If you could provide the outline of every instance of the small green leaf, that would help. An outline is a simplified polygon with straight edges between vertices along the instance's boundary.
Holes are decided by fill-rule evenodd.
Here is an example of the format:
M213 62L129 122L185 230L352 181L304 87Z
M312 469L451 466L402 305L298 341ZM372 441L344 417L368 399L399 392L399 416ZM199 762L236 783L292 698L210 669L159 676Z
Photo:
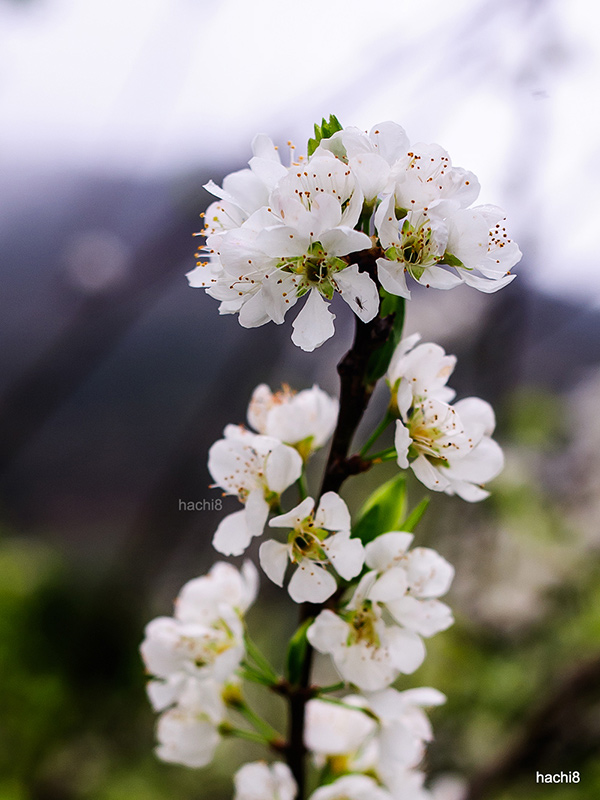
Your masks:
M402 523L400 530L412 533L424 514L430 502L430 498L426 497L416 506Z
M310 618L303 623L295 632L290 641L286 661L286 676L291 685L298 685L300 682L308 645L306 634L309 627L313 623L314 619Z
M320 126L315 123L314 127L315 137L308 140L307 152L309 157L313 154L322 140L330 138L334 133L343 129L342 126L334 115L330 115L329 121L326 121L324 117Z
M463 262L455 256L450 253L446 251L443 258L439 263L455 267L464 267Z
M388 368L395 349L402 337L405 312L405 299L389 293L385 289L380 289L381 302L380 317L386 317L394 313L394 320L387 340L371 354L368 365L365 380L366 384L373 384L384 375Z
M405 478L402 473L385 483L373 492L362 507L354 533L365 544L373 540L380 534L396 530L403 530L401 523L407 513L407 504Z

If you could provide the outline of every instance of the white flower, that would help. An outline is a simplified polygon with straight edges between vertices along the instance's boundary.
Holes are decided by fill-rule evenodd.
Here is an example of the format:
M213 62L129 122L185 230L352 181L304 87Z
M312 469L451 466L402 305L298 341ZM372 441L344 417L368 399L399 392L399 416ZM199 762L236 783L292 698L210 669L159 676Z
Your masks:
M213 696L212 684L229 681L244 655L243 629L241 617L256 597L259 576L253 564L245 561L241 573L232 565L220 562L213 566L208 575L197 578L185 584L175 602L175 617L159 617L150 622L146 628L145 637L140 649L147 671L156 678L148 684L148 693L155 710L161 710L176 702L181 703L185 694L199 682L207 681L209 688L203 697Z
M395 443L398 465L405 469L410 466L417 478L430 489L452 495L456 494L466 501L477 502L489 496L489 492L483 489L483 485L494 478L502 471L504 460L501 448L491 437L495 427L495 418L491 405L478 398L472 397L463 399L452 406L434 398L429 398L415 404L396 421Z
M449 215L447 249L464 267L456 267L465 283L481 291L488 293L494 292L504 287L516 277L510 270L521 260L522 254L516 243L510 240L506 231L506 222L504 212L496 206L487 205L457 210Z
M337 757L345 755L349 771L360 771L362 767L357 765L369 743L374 737L378 723L361 709L367 705L365 699L356 695L350 695L343 698L344 705L340 705L320 699L312 699L306 705L305 741L306 747L317 756ZM323 762L319 759L318 766L324 766Z
M448 591L454 575L454 568L434 550L421 547L408 551L414 535L403 532L390 532L379 536L366 546L366 562L371 571L364 575L350 604L358 606L367 601L385 608L389 612L396 623L420 636L428 637L449 627L453 621L450 609L437 599Z
M302 470L302 459L296 450L271 437L255 434L239 426L229 425L224 430L225 438L214 443L209 451L208 468L216 484L228 494L236 495L245 505L243 510L230 514L221 521L213 538L213 547L226 555L239 555L246 549L253 536L261 536L268 516L270 504L277 501L281 493L300 477Z
M407 414L414 401L432 397L447 403L454 399L455 392L445 385L454 369L457 357L446 354L442 347L433 343L416 344L420 341L420 334L414 334L403 339L396 348L389 365L386 377L392 396L392 402L403 414Z
M211 761L215 750L221 739L217 726L225 719L225 705L222 698L222 686L212 681L198 681L190 680L179 698L179 703L159 716L156 730L158 742L156 753L162 760L181 764L191 767L203 767Z
M402 784L414 784L414 779L410 770L422 759L426 743L432 739L431 725L421 707L439 705L445 701L444 695L434 689L420 688L403 692L387 689L361 697L352 695L342 698L343 706L315 698L307 703L305 740L307 747L314 754L317 767L322 768L329 762L330 769L337 772L364 772L373 775L390 790Z
M156 750L157 756L164 761L176 763L194 768L206 766L212 760L216 748L221 738L215 724L204 716L203 712L199 712L192 706L176 706L163 713L159 718L156 731L159 744Z
M462 277L440 265L444 258L447 246L448 232L447 225L443 218L432 212L410 211L399 219L396 216L394 195L389 195L379 206L375 215L375 224L386 256L377 259L378 277L383 287L392 294L407 298L411 296L406 283L406 274L428 288L449 289L463 283Z
M269 525L273 527L291 528L287 545L270 539L262 544L259 553L260 563L267 576L278 585L282 587L288 559L297 566L288 586L289 594L296 603L307 602L322 603L334 593L337 587L337 582L327 569L331 564L342 578L349 580L359 574L364 561L364 549L360 540L350 538L350 514L344 501L334 491L322 495L317 511L313 512L315 503L311 497L307 498L291 511L270 520Z
M423 687L402 692L390 688L367 695L368 707L378 716L379 723L377 734L377 763L376 768L378 776L390 789L397 780L398 772L416 766L422 759L425 749L425 744L433 738L430 722L423 710L422 706L436 706L445 702L445 696L435 689Z
M454 356L447 356L442 348L432 343L417 345L420 336L416 334L404 339L396 348L386 376L391 392L391 407L399 417L396 423L395 442L398 465L404 469L410 467L418 478L430 489L458 495L471 502L482 500L490 494L480 486L501 473L504 461L501 448L491 437L495 427L495 418L491 405L478 398L466 398L450 406L455 393L445 385L457 361Z
M327 442L334 430L337 420L339 403L315 385L310 389L295 393L285 386L282 391L273 394L266 384L261 384L254 390L248 409L248 422L258 433L276 438L286 444L296 447L304 459Z
M212 566L208 574L191 580L183 586L175 603L176 609L175 617L184 622L200 622L212 624L231 608L241 615L253 604L258 592L258 573L253 563L245 560L240 571L227 562L218 562Z
M212 624L204 624L200 622L184 622L171 617L160 617L153 620L146 626L144 641L141 646L141 652L148 671L157 678L172 680L174 676L181 678L213 679L220 682L227 680L238 666L244 654L243 631L240 619L235 612L231 611ZM181 689L186 684L180 683Z
M370 204L381 194L390 190L392 184L391 180L392 168L399 160L405 158L409 148L409 141L404 129L392 121L376 124L368 134L354 127L349 127L335 133L330 139L322 140L316 153L330 151L347 163L363 193L365 200Z
M239 313L240 324L246 327L262 325L269 319L281 325L288 310L302 297L307 297L304 307L294 322L293 342L306 350L313 350L333 334L333 317L326 302L337 291L363 321L368 321L376 315L379 305L377 287L370 277L342 258L353 252L371 248L372 242L367 235L353 229L362 205L362 194L347 187L350 172L338 159L316 158L305 166L311 188L295 186L292 180L281 184L271 198L271 205L267 211L260 210L238 229L209 237L206 245L218 254L224 270L223 279L210 293L227 303L221 308L222 313ZM342 203L350 203L344 211Z
M460 207L466 207L476 199L479 193L479 182L474 174L461 168L453 167L448 153L439 145L418 143L412 146L406 156L395 163L393 171L395 207L408 211L421 211L432 208L437 202L450 200Z
M392 795L386 790L377 784L375 780L365 775L348 775L338 779L333 783L319 788L310 796L309 800L393 800Z
M425 651L421 638L417 634L396 625L388 625L384 622L380 608L368 599L339 615L329 610L322 611L307 631L307 638L315 649L324 654L330 654L341 677L366 691L375 691L384 688L393 682L401 672L408 674L414 672L424 659Z
M294 800L297 793L296 783L288 766L280 762L276 762L270 765L260 761L246 764L238 770L234 777L235 791L234 800Z

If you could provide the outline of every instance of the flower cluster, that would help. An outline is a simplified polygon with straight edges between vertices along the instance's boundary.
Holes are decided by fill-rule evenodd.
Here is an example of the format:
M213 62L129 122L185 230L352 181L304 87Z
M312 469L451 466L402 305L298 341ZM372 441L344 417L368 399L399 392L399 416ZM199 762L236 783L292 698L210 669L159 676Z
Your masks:
M387 532L366 545L366 564L370 569L361 579L351 599L339 613L323 609L306 634L315 649L331 656L342 678L364 690L377 691L389 685L402 673L413 673L421 664L426 654L421 637L428 637L449 627L453 621L450 609L437 599L448 591L455 570L438 553L426 547L406 552L414 537L407 532Z
M161 759L194 767L204 766L209 763L220 740L219 727L226 717L225 697L237 683L236 671L244 655L243 616L256 597L258 588L258 573L251 562L245 562L240 572L230 564L220 562L215 564L207 575L192 580L184 585L175 603L174 617L158 617L147 625L141 651L147 670L154 677L146 687L154 710L162 712L157 725L158 755Z
M401 339L404 304L410 297L409 282L445 290L464 284L489 294L510 283L521 251L507 236L503 211L493 206L474 206L480 187L474 174L455 166L439 145L410 144L403 128L389 121L367 132L341 127L334 117L316 129L305 156L292 154L287 167L268 136L256 136L249 167L228 175L220 188L211 182L205 187L218 198L206 212L204 259L187 278L220 301L220 313L237 314L243 327L283 322L288 309L300 302L302 306L293 323L293 343L310 352L332 336L334 315L328 306L338 292L363 324L375 319L384 301L380 319L360 331L343 371L341 403L316 386L296 393L286 386L274 393L265 383L255 388L247 412L247 425L228 425L209 451L208 466L214 485L242 505L220 520L212 541L217 552L238 557L268 529L271 535L256 548L263 573L301 606L300 624L287 649L285 673L281 676L246 634L244 615L257 594L257 569L247 561L240 570L220 561L207 575L186 583L177 599L174 616L157 618L147 626L141 653L151 676L147 694L160 716L157 727L159 758L194 767L208 764L222 735L240 736L286 754L289 763L247 763L235 774L235 800L305 800L301 754L307 750L321 780L307 800L449 800L458 794L426 786L421 763L433 732L423 708L440 705L446 698L432 687L400 691L391 684L420 667L426 655L425 640L453 625L452 611L442 600L454 578L454 568L433 548L414 546L414 530L425 505L408 512L403 478L396 478L373 493L355 521L338 491L344 480L388 460L413 473L427 488L475 502L489 496L485 485L502 471L504 455L492 437L496 421L490 404L474 396L455 401L455 393L447 384L457 360L434 343L421 343L418 333ZM289 700L288 738L245 704L241 680L256 682ZM360 452L350 456L351 441L377 380L384 375L390 392L389 409ZM314 453L325 445L337 430L320 492L309 492L307 471ZM330 660L341 681L327 687L311 685L310 648ZM394 445L373 455L370 448L393 423ZM235 712L251 727L235 728L228 713Z
M386 378L392 394L391 408L396 417L395 445L398 465L404 469L410 467L418 479L431 490L459 496L471 503L485 498L490 494L481 486L501 473L504 464L503 451L491 437L495 427L494 411L488 403L476 397L465 398L451 405L455 393L445 385L454 368L456 358L447 356L441 346L430 343L416 345L420 337L416 334L403 340L397 348L391 361Z
M211 181L205 188L219 199L208 207L204 231L206 258L187 276L192 287L201 287L220 302L220 314L238 313L243 327L256 327L271 321L281 325L288 310L303 298L303 306L293 323L293 342L303 349L311 352L334 334L333 315L328 306L337 292L364 323L376 317L379 309L379 292L374 278L390 294L410 298L407 276L423 286L447 290L464 283L484 292L496 292L515 278L511 270L522 256L517 245L508 238L503 210L491 205L471 206L479 194L479 183L472 173L453 165L448 154L437 144L411 144L402 127L392 122L382 122L368 133L349 127L321 140L309 157L291 152L289 167L282 164L278 150L265 134L255 137L250 167L228 175L220 188ZM361 251L369 251L376 256L376 273L371 274L362 267Z

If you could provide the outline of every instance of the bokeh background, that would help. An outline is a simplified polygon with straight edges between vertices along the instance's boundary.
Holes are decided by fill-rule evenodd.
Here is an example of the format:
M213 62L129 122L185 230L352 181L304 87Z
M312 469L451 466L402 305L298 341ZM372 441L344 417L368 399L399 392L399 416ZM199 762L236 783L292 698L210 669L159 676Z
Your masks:
M210 769L195 771L159 763L153 756L153 723L137 649L148 619L168 613L180 586L216 560L209 543L219 515L179 511L179 501L213 500L205 453L227 422L243 422L250 391L261 381L338 390L334 366L350 343L352 321L343 303L337 305L336 338L311 355L291 346L289 323L245 332L233 317L218 317L216 302L188 286L184 276L195 264L193 233L210 198L201 185L245 164L256 131L303 148L315 121L331 113L363 129L388 118L403 124L412 141L437 141L481 179L481 201L503 205L524 255L516 282L495 296L468 291L415 293L406 325L460 356L453 383L459 395L478 394L493 403L508 464L488 501L476 506L436 495L417 536L456 564L457 576L449 601L456 613L456 626L430 641L425 666L399 686L434 684L450 698L433 716L436 738L426 765L432 775L456 774L468 782L471 800L594 799L600 796L600 279L598 260L600 13L590 0L370 0L307 0L301 5L283 0L0 0L0 800L194 800L231 797L231 768L261 752L225 744ZM295 610L275 588L264 585L265 599L249 616L259 640L281 664L281 638L294 630ZM576 771L582 776L577 785L535 786L535 772ZM355 510L370 487L349 482L347 496ZM385 392L376 395L370 419L385 405ZM413 482L409 494L415 504L425 493ZM283 711L276 704L267 711L276 721ZM370 473L371 488L388 473Z

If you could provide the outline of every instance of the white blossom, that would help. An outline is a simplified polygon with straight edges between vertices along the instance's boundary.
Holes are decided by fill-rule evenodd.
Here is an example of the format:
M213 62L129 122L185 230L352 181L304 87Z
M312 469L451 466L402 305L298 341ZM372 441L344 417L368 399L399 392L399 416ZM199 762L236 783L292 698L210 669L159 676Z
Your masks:
M375 780L365 775L348 775L340 778L331 784L319 788L311 794L309 800L393 800L392 795L385 789L377 784Z
M445 698L440 692L429 688L420 688L400 692L393 689L385 689L362 697L353 695L342 698L340 704L315 698L307 703L305 742L315 758L316 766L322 768L329 762L329 768L336 772L363 772L374 776L390 791L402 785L414 785L418 778L413 769L422 759L426 743L432 739L431 725L423 710L423 706L434 706L444 702Z
M345 757L344 765L348 767L348 771L361 771L364 764L365 751L369 751L377 729L377 721L362 710L367 706L366 699L358 695L348 695L343 698L343 705L315 698L306 704L305 745L315 756L320 757ZM317 766L324 766L323 758L317 758ZM372 757L365 765L370 768L375 761Z
M477 397L466 398L450 405L455 393L445 385L454 367L455 357L446 355L440 346L430 343L417 345L418 334L404 339L398 346L393 356L386 376L392 396L391 405L398 415L394 440L398 465L404 469L410 467L420 481L430 489L456 495L472 503L481 500L489 495L482 485L497 476L503 468L504 460L501 448L491 437L495 427L495 417L490 405Z
M315 512L313 499L309 497L289 512L271 519L269 526L291 528L286 545L273 539L262 543L259 553L261 566L269 578L278 585L282 587L288 560L297 566L287 588L294 602L305 602L322 603L334 593L338 583L328 570L331 565L341 577L348 580L358 575L364 562L364 549L360 540L351 538L350 529L351 523L349 511L343 500L333 491L323 495Z
M253 537L262 535L271 504L277 502L281 493L300 477L302 470L302 459L297 451L274 438L253 433L239 426L228 425L223 433L225 437L212 445L209 451L208 468L216 484L228 494L235 495L244 505L244 509L229 515L221 521L213 538L213 547L226 555L241 555Z
M337 159L324 157L314 159L296 174L288 174L271 197L269 208L259 210L239 228L209 237L206 246L219 256L223 271L222 277L209 292L224 302L222 313L239 313L239 323L246 327L255 327L269 320L281 325L288 310L303 296L307 301L294 321L292 341L303 349L312 351L333 334L333 317L327 303L337 291L364 322L376 316L379 305L377 287L370 277L343 258L353 252L370 248L372 243L368 236L354 229L362 203L362 195L353 184L350 171Z
M158 719L156 731L158 743L156 754L162 760L176 763L195 768L205 766L212 760L215 750L221 739L217 726L224 720L224 705L220 699L218 684L203 682L190 683L180 703L164 712Z
M264 762L260 761L246 764L238 770L234 777L235 791L234 800L294 800L297 794L297 788L296 783L289 768L285 763L277 762L269 765Z
M384 688L393 682L401 672L409 674L415 671L424 659L425 651L421 638L416 633L396 625L388 625L383 619L382 612L378 605L366 599L364 603L356 604L339 615L328 609L321 611L307 632L307 638L315 649L324 654L329 654L343 679L366 691L375 691Z
M295 393L286 386L280 391L273 394L266 384L261 384L254 390L248 409L248 422L258 433L278 439L284 443L295 447L305 459L313 452L324 445L330 438L336 425L339 403L317 386Z
M420 337L418 333L404 338L395 349L386 374L386 379L391 392L393 405L403 414L408 414L412 403L432 397L449 404L454 398L456 392L445 385L456 366L456 357L445 353L442 347L433 343L418 344Z
M195 707L201 700L209 705L213 712L222 705L218 687L231 680L245 652L241 617L257 596L258 578L256 568L248 561L243 566L241 572L229 564L221 562L214 565L207 575L192 580L185 584L175 602L175 617L157 617L147 625L144 640L140 648L146 668L154 678L148 685L148 694L155 710L162 710L173 704L186 702L183 698L193 693Z
M420 547L408 550L413 538L412 534L404 532L390 532L379 536L366 546L366 564L371 570L362 578L349 607L358 607L368 602L386 609L397 624L419 636L428 637L449 627L453 621L450 609L438 599L448 591L454 575L454 568L433 549Z

